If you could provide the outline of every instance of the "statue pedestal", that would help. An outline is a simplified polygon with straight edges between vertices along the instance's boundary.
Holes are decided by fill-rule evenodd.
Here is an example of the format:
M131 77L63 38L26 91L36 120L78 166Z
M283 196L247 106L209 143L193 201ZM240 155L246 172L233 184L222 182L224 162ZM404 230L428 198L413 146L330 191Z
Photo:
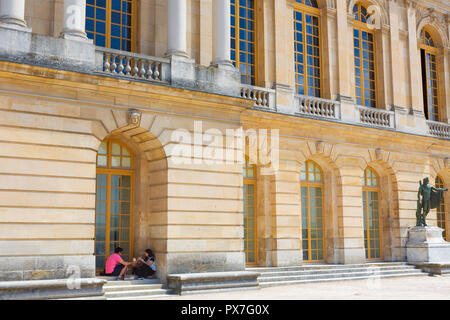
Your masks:
M427 226L429 227L413 227L408 230L408 241L406 245L407 257L408 263L416 264L417 263L450 263L450 243L445 241L442 236L443 230L440 228Z

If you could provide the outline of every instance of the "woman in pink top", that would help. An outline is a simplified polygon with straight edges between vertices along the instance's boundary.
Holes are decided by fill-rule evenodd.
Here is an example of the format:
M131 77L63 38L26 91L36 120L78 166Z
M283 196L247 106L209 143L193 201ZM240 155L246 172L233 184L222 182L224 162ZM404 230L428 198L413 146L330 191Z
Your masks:
M124 280L126 272L127 272L128 266L134 264L131 262L127 262L122 259L123 249L119 247L117 247L114 254L113 254L107 259L105 267L105 272L106 276L117 276L119 281L120 280Z

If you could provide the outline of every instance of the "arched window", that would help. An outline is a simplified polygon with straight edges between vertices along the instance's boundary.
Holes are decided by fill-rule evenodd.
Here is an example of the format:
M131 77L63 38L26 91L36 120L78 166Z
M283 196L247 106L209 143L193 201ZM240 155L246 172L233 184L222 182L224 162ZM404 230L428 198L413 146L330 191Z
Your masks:
M323 199L323 176L321 168L314 161L306 161L301 168L301 195L302 217L302 239L303 261L308 262L319 262L324 261L325 254L324 251L324 242Z
M255 0L231 0L231 59L234 65L239 69L241 76L241 81L243 84L256 85L257 62L256 45L256 19Z
M366 259L371 260L378 260L382 259L381 221L380 217L379 200L379 179L375 171L370 168L366 168L363 180L363 205L364 227L364 240L366 256Z
M244 187L243 196L244 194L244 249L246 256L246 265L257 265L257 234L256 203L256 165L250 164L248 159L245 158L243 169Z
M424 110L426 118L433 121L440 121L439 98L439 83L438 79L437 50L435 43L430 33L425 29L423 29L420 34L422 42L421 47L421 58L422 78L423 92Z
M124 259L126 260L132 256L132 228L133 170L133 158L130 152L124 145L117 141L111 140L105 140L99 147L97 158L96 218L95 246L96 266L97 271L103 271L105 264L106 258L113 253L116 247L120 247L124 249Z
M320 21L320 10L319 12L317 1L313 0L296 0L294 11L294 44L295 66L295 73L296 93L302 95L321 97L321 80L322 78L321 63Z
M87 0L86 7L86 31L89 38L94 40L94 44L98 46L126 51L135 51L136 7L136 0Z
M445 200L437 209L437 225L444 230L443 232L443 236L446 241L448 241L448 232L446 220L446 209ZM437 176L436 179L435 184L436 188L440 188L444 189L445 188L445 184L443 179L439 176Z
M369 15L366 8L362 5L358 3L353 7L354 19L354 28L353 32L354 44L355 83L356 89L356 101L358 105L376 108L377 106L376 82L375 49L375 35L368 26Z

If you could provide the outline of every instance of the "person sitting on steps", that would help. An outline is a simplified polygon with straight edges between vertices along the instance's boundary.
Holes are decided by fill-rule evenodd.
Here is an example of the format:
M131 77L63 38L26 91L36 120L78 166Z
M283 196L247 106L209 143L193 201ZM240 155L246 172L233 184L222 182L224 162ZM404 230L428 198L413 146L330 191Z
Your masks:
M146 249L143 256L138 258L137 261L137 265L134 269L134 273L138 278L139 279L143 279L154 275L156 271L156 262L152 250L148 249Z
M117 280L124 280L129 266L135 264L132 262L127 262L122 259L123 249L119 247L117 247L112 255L107 259L105 269L105 275L108 276L117 276Z

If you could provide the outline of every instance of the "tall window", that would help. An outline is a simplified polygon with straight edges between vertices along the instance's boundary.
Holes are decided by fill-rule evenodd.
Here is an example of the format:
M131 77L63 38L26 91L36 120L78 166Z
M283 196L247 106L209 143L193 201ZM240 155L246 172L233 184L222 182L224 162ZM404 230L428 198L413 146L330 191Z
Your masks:
M378 260L382 258L381 233L381 225L379 205L379 180L377 174L370 168L366 168L363 180L363 205L364 227L364 240L366 256L366 259L371 260Z
M256 31L255 4L255 0L231 0L231 59L236 67L238 68L241 74L241 81L243 84L254 85L256 84Z
M437 209L437 225L444 230L443 232L443 236L446 241L448 241L448 232L446 220L446 211L445 200ZM436 177L435 186L438 188L445 188L444 180L439 176Z
M249 163L247 157L244 162L243 172L244 182L244 249L246 256L246 265L257 265L257 251L256 206L256 166Z
M303 261L308 262L320 262L324 260L324 233L323 210L323 176L322 171L318 165L311 161L307 161L301 168L301 195L302 217L302 239Z
M424 106L424 110L427 120L440 121L439 98L438 66L437 65L437 49L434 41L430 33L425 29L421 31L421 37L422 41L421 48L422 78Z
M353 9L354 19L355 17L353 34L354 40L354 52L356 95L357 104L368 107L377 108L376 87L375 46L374 34L368 27L367 23L369 18L369 14L366 8L360 4L356 4Z
M86 11L86 31L89 38L94 40L95 45L103 47L126 51L134 51L135 35L135 31L136 24L135 20L136 10L136 4L135 0L87 0Z
M313 0L296 0L294 12L294 42L295 64L295 71L296 93L298 94L319 97L321 96L321 75L320 40L320 12L318 8L317 1Z
M111 140L105 140L100 146L97 157L97 180L96 203L96 221L95 244L96 268L99 271L103 271L105 267L105 261L108 256L113 253L115 248L119 246L124 249L124 259L127 260L132 256L132 217L133 167L133 158L129 150L119 142Z

